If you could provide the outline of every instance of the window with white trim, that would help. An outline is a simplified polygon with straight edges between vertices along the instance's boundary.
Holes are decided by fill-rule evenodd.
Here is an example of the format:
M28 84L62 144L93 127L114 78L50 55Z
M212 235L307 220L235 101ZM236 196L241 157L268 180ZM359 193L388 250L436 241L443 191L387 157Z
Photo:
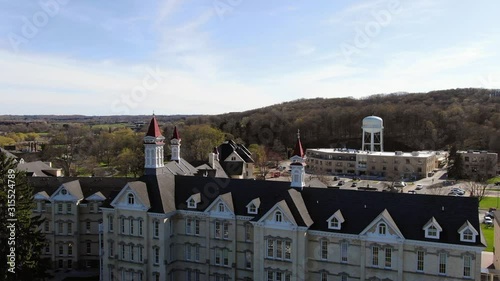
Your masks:
M476 242L474 241L475 236L473 232L468 228L464 230L461 235L462 237L461 241L472 242Z
M218 212L225 212L225 205L221 202L222 203L218 203Z
M134 205L135 203L135 198L133 194L131 193L130 192L127 196L128 200L128 204L130 205Z
M140 219L138 221L139 226L138 224L139 231L138 235L141 236L143 235L143 221L144 220Z
M463 257L463 276L466 277L472 277L471 272L472 261L472 257L470 255L466 255L464 256Z
M445 253L440 253L439 256L439 264L438 273L442 275L446 274L447 260L447 254Z
M186 218L186 223L185 227L186 227L185 231L186 235L200 235L200 222L198 219Z
M134 224L135 220L131 219L129 219L129 235L134 235Z
M372 266L378 266L379 264L379 247L375 246L373 246L372 249Z
M391 268L392 266L392 249L390 248L385 248L385 268Z
M257 206L256 208L255 204L251 203L248 207L247 211L249 215L250 214L257 214Z
M270 259L283 260L291 260L291 241L287 239L283 239L267 238L266 241L266 258Z
M108 230L109 232L113 232L113 216L108 216Z
M426 252L418 250L420 251L417 251L417 271L421 272L424 271L424 261L425 253Z
M348 243L346 242L342 242L341 245L341 262L346 263L348 262Z
M276 211L274 217L275 222L282 222L283 220L283 216L281 212L282 211Z
M322 273L321 271L321 281L328 281L328 273L323 271Z
M385 223L379 223L378 226L378 234L382 235L386 235L386 233L387 227Z
M340 229L340 224L339 220L335 217L333 217L329 222L328 228L331 229Z
M229 261L228 250L229 249L215 248L215 265L228 266L229 266Z
M160 249L158 247L154 247L154 264L158 265L159 264L160 256Z
M321 259L323 260L327 260L328 258L328 241L326 240L322 240L320 241L321 255Z
M159 236L159 222L158 220L154 220L153 223L153 236L154 238L158 238Z
M188 201L188 208L194 208L198 207L195 205L197 205L195 200L193 199L195 198L190 198Z
M433 225L432 225L427 228L427 236L432 237L436 237L438 236L438 232L436 227Z

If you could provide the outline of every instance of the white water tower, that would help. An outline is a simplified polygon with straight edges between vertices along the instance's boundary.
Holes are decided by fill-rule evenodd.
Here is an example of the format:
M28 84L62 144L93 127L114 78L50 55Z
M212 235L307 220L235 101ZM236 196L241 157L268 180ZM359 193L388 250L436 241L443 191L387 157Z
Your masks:
M379 117L375 116L368 116L363 119L362 124L363 133L362 146L362 151L368 151L372 152L377 151L383 151L383 119Z

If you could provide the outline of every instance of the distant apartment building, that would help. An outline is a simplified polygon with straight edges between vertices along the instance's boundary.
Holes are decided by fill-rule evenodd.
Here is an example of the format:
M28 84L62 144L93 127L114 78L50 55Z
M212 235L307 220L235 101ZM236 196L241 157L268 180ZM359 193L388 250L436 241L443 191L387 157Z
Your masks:
M307 170L312 173L339 175L345 175L358 176L362 175L399 178L415 179L424 178L432 174L433 170L437 168L436 152L424 151L416 151L411 153L395 152L373 152L361 151L350 149L306 149L307 161Z
M493 177L497 175L497 169L498 155L499 154L485 151L478 151L471 150L467 151L457 151L457 154L461 156L462 162L462 172L464 176L473 179L484 180Z

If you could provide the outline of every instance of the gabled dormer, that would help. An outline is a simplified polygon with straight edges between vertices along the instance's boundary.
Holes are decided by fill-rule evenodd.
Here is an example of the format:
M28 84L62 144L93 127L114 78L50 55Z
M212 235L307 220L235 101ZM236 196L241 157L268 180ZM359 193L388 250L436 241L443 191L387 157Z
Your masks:
M260 206L260 198L256 198L251 201L250 202L250 203L246 205L248 215L249 214L258 214L258 210Z
M188 209L197 209L197 204L201 202L201 193L198 193L191 195L186 201Z
M479 234L477 230L473 227L471 223L467 220L459 229L458 232L460 236L460 241L465 242L475 243L476 241L476 239Z
M442 232L442 228L435 218L433 216L423 227L422 229L425 231L425 238L436 239L440 239L440 233Z
M341 228L341 224L345 221L343 216L340 210L337 210L327 221L328 225L328 229L336 230L340 230Z
M140 181L135 181L127 184L119 193L114 199L111 204L114 208L132 210L138 210L145 211L150 210L151 206L148 195L147 188L145 183Z
M232 196L230 192L219 196L208 206L205 212L211 213L210 214L210 215L220 217L230 217L234 215L234 208Z
M50 201L54 202L55 201L73 202L77 203L84 199L83 193L81 188L80 183L78 180L74 180L76 181L67 182L63 184L54 192L50 198Z
M386 208L359 234L380 239L404 239L402 232L401 232L390 214Z
M288 228L293 227L298 225L294 218L292 213L285 200L282 200L276 204L265 214L260 218L258 222L263 224L267 227L282 228Z

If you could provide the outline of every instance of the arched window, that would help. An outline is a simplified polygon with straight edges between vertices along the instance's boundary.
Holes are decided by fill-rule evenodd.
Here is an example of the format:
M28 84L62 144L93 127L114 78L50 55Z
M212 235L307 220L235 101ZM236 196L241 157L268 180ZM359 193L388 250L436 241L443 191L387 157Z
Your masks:
M380 223L378 226L378 233L382 235L385 235L386 233L386 224L384 223Z
M225 207L223 203L219 203L218 206L218 211L221 212L225 212Z
M129 193L128 196L128 204L132 204L131 205L135 204L135 199L133 194L131 193Z
M282 222L282 213L280 211L276 211L275 214L275 221L278 222Z

